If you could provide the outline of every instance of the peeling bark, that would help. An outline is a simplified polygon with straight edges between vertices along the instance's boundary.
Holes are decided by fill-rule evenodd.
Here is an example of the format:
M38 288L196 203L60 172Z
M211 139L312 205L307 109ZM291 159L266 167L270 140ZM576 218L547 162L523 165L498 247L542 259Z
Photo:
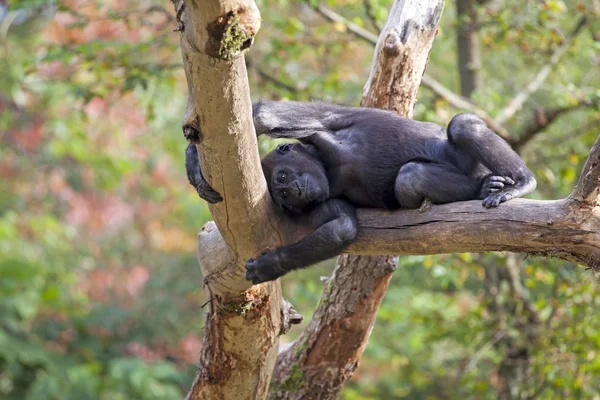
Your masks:
M269 395L269 399L329 399L336 398L346 381L351 377L366 346L375 320L377 310L388 286L391 273L396 267L396 259L388 256L383 262L377 257L343 255L339 263L344 267L337 267L328 281L321 302L310 323L293 345L281 354L277 361L277 365Z

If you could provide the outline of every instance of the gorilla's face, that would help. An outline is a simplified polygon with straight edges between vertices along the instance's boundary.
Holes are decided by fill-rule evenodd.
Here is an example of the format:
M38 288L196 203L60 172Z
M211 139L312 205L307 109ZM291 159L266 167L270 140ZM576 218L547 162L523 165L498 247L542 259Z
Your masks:
M276 204L294 213L300 213L310 205L324 201L329 197L329 184L322 161L313 146L296 143L286 143L279 146L262 159L263 171L267 180L270 193Z

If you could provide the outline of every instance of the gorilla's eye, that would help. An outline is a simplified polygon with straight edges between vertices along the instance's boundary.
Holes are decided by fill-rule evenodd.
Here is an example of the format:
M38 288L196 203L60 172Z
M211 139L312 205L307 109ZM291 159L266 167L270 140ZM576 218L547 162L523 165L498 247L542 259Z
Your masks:
M284 172L280 172L277 177L277 181L280 183L285 183L287 176Z
M281 198L284 199L286 199L288 196L288 192L286 190L282 190L280 194L281 194Z
M288 152L291 148L291 144L287 143L286 144L282 144L278 146L277 147L278 152L284 154Z

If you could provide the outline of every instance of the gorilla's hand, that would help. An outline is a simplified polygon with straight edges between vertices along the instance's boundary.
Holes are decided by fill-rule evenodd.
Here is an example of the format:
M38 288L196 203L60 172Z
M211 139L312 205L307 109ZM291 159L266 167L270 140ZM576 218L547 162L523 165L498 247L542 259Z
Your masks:
M276 250L274 251L266 251L261 254L256 259L252 258L247 261L245 265L246 270L245 279L252 282L253 284L257 284L274 280L285 274L287 272L281 265L281 260Z
M505 202L513 198L514 197L512 193L510 192L499 192L497 193L491 194L483 200L483 205L486 209L487 208L497 207L500 203Z
M220 203L218 202L224 201L220 194L213 189L204 179L199 180L201 181L191 183L194 185L199 196L206 201L211 204Z
M484 198L482 205L486 208L496 207L501 203L513 198L514 196L509 187L515 185L515 181L511 178L506 176L496 176L492 175L485 179L485 180L480 191L480 198Z
M480 191L481 198L485 198L490 194L499 192L503 190L507 186L511 186L515 184L515 181L509 177L505 176L501 176L489 175L484 181Z
M198 157L197 149L194 144L189 144L186 150L185 162L188 179L190 183L196 190L200 197L209 203L213 204L223 201L222 197L209 185L203 177Z

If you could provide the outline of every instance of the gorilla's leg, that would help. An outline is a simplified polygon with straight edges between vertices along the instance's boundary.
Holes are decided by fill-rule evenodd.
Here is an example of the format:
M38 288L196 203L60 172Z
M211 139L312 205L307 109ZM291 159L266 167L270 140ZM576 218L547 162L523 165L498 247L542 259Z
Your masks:
M448 127L448 137L450 145L460 154L484 166L491 171L492 175L502 177L508 177L515 183L511 185L505 185L503 189L497 192L487 195L482 203L486 208L498 206L501 202L530 193L536 186L536 181L524 162L514 150L500 137L490 130L482 120L473 114L459 114L453 118Z
M461 173L453 166L446 164L429 163L419 162L410 162L401 167L395 182L395 195L402 208L414 209L419 207L425 198L429 199L434 203L440 204L458 201L462 201L475 199L481 187L481 180L471 178Z

